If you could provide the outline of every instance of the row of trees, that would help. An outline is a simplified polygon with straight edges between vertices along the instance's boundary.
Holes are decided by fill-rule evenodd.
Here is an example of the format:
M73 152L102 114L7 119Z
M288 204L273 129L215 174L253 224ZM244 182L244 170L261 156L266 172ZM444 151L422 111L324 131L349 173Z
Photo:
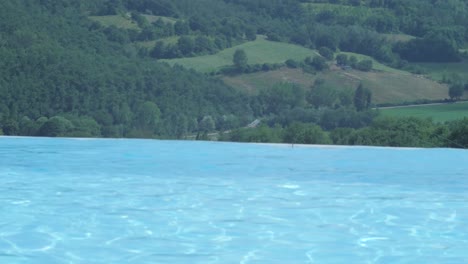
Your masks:
M239 129L228 134L224 134L221 140L225 140L241 142L262 142L302 144L325 144L348 145L394 146L395 147L443 147L468 148L468 119L465 119L444 124L433 123L430 119L408 118L401 118L379 117L372 122L370 126L358 129L350 128L336 128L327 132L317 125L305 123L296 122L284 127L278 125L273 127L264 125L254 129L250 128Z

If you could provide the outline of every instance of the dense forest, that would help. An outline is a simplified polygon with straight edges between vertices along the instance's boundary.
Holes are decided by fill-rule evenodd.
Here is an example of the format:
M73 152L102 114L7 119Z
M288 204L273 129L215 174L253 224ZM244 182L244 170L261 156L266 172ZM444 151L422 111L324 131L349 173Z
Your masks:
M6 0L0 3L0 133L7 135L93 137L195 138L206 139L215 131L231 131L220 135L219 140L241 141L438 147L468 147L468 120L442 124L415 118L386 119L373 109L372 94L362 82L352 93L333 90L325 80L316 80L312 87L302 87L289 83L279 83L256 94L244 93L224 83L218 75L270 70L276 67L302 67L306 72L324 71L334 59L334 52L353 52L370 56L381 63L399 69L410 70L409 62L455 62L464 59L464 49L468 40L468 8L465 0L331 0L327 1L287 0L43 0ZM160 60L208 55L256 39L260 34L271 41L291 43L319 51L320 55L300 61L289 60L280 65L249 65L246 55L239 51L233 59L233 67L220 72L205 74L178 66L170 66ZM367 71L372 69L372 60L357 61L343 55L335 57L337 64ZM98 17L121 16L132 22L129 27L100 24ZM409 41L389 41L384 37L391 32L413 36ZM453 98L458 98L465 86L455 82ZM262 125L256 128L243 128L256 119L262 120ZM348 8L349 13L332 8L337 5ZM141 43L154 43L150 47Z

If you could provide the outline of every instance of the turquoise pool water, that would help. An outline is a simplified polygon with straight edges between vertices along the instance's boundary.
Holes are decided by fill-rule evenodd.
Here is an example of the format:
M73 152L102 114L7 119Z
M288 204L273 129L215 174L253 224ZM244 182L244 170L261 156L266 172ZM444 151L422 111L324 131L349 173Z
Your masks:
M267 145L197 142L134 140L90 140L30 138L5 138L0 138L0 263L107 263L241 263L468 263L468 152L463 150L437 149L407 149L347 147L294 147L283 145Z

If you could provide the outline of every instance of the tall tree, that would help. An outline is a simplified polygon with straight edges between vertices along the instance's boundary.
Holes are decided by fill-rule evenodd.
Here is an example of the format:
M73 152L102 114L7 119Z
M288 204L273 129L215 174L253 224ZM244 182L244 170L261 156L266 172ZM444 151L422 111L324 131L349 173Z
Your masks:
M238 70L241 72L242 72L246 69L248 61L247 55L245 51L242 49L237 49L234 54L233 57L233 63L237 70Z
M372 96L371 91L368 89L363 87L362 83L361 82L355 92L354 99L354 105L357 111L361 111L365 110L369 108L371 104L371 100Z
M449 87L449 92L448 92L451 99L452 100L458 100L462 97L464 92L464 88L462 84L456 83L458 84L454 84Z

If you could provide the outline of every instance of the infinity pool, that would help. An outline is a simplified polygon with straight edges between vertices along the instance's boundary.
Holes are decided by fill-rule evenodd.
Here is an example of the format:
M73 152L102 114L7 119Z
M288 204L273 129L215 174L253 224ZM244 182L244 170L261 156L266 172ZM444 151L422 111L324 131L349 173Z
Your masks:
M468 263L468 152L464 150L436 149L405 149L350 147L314 147L198 142L135 140L90 140L30 138L5 138L0 138L0 263L45 263L174 263L178 264L201 263L226 264L269 263Z

